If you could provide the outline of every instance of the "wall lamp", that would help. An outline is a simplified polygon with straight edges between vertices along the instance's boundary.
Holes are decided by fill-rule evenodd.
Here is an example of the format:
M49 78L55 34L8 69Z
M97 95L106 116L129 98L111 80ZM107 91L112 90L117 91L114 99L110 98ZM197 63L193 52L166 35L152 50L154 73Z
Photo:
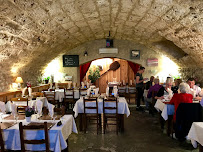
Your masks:
M84 53L84 56L88 56L88 54L86 50Z

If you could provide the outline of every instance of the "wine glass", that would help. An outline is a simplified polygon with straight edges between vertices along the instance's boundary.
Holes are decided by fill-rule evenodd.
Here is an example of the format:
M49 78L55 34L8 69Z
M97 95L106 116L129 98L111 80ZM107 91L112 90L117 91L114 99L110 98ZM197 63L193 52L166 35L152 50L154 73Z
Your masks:
M17 123L19 116L18 115L14 115L15 123Z

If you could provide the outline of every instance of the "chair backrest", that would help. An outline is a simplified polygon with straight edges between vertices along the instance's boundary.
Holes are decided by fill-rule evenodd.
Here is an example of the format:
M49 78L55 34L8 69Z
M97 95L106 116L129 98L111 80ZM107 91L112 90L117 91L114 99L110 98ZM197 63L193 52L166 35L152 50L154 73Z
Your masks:
M128 92L131 94L135 94L136 92L136 87L128 87Z
M152 91L152 102L154 105L156 101L155 96L157 95L158 91Z
M175 133L177 138L184 138L188 134L190 129L193 122L201 122L203 121L202 112L202 108L200 104L198 103L180 103L176 111L176 118Z
M118 92L119 96L125 96L126 94L126 87L124 86L118 86Z
M44 94L40 92L32 92L33 99L34 98L39 97L43 97Z
M21 151L24 152L25 152L25 144L45 144L46 146L46 152L49 152L49 140L48 131L47 122L43 122L45 123L41 125L35 125L25 126L27 125L23 126L21 121L19 124L20 135L21 147ZM30 140L23 138L25 137L24 132L24 130L44 130L45 138L46 139L34 140Z
M73 88L71 89L64 89L64 100L69 99L67 100L72 100L70 99L74 100L74 89Z
M4 142L1 128L1 124L0 127L0 144L1 148L0 151L3 152L4 152Z
M55 104L55 90L53 91L44 91L44 95L50 103Z
M90 98L86 99L83 97L84 112L84 114L92 113L88 111L90 110L93 111L96 111L96 114L98 114L98 103L97 98Z
M108 99L104 99L103 102L103 114L105 115L107 113L112 113L113 111L114 114L118 115L118 102L117 98L106 98ZM112 112L110 112L111 110ZM107 111L109 112L106 112ZM115 113L114 112L115 110Z
M61 115L65 115L65 106L63 106L59 108L55 107L54 108L54 113L61 114Z
M87 95L87 90L88 89L85 89L79 88L79 96L82 96L83 97ZM86 93L84 93L85 91ZM82 92L83 92L83 93L82 94Z
M16 103L17 105L17 112L20 113L25 113L25 109L27 105L28 107L28 98L11 98L11 102L14 103ZM26 102L26 105L18 105L18 103L16 102L22 102L20 103L25 102Z

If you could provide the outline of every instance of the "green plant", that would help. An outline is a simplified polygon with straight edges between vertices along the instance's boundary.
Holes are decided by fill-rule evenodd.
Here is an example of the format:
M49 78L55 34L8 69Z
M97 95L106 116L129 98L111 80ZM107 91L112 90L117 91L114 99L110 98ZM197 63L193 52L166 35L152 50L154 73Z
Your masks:
M45 78L43 79L45 80L50 80L50 76L49 76Z
M98 65L95 69L95 67L90 68L89 70L89 74L88 79L90 79L92 83L95 83L96 81L100 76L100 71Z

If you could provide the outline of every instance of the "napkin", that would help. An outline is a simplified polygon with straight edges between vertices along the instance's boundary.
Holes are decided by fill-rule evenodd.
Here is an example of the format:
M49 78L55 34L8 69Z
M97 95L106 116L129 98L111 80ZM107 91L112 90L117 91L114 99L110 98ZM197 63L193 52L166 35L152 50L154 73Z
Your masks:
M126 85L125 80L123 80L123 85Z
M36 102L36 106L37 112L39 115L42 115L42 112L43 104L41 100L37 100Z
M97 89L94 89L95 95L97 96L99 92L99 88L95 88Z
M32 95L32 88L30 86L28 89L29 96L31 97Z
M106 96L109 96L109 87L107 87L106 90Z
M54 115L54 107L56 107L52 104L48 103L48 108L50 116L53 117Z
M17 115L17 108L16 104L11 103L13 104L11 104L12 115L15 116Z
M90 86L90 83L88 81L87 83L87 88L91 87Z
M168 98L171 99L173 97L173 93L171 89L167 88L167 91L169 94Z
M26 96L25 95L25 93L27 89L27 87L26 87L22 89L22 97Z
M130 85L132 85L132 80L130 80Z
M3 114L6 114L6 107L4 102L0 101L0 109Z
M118 93L118 91L117 87L114 87L113 92L115 97L117 97Z
M84 87L84 82L81 82L81 86L83 90Z
M87 89L87 96L90 96L90 93L91 89L89 89L91 88Z

